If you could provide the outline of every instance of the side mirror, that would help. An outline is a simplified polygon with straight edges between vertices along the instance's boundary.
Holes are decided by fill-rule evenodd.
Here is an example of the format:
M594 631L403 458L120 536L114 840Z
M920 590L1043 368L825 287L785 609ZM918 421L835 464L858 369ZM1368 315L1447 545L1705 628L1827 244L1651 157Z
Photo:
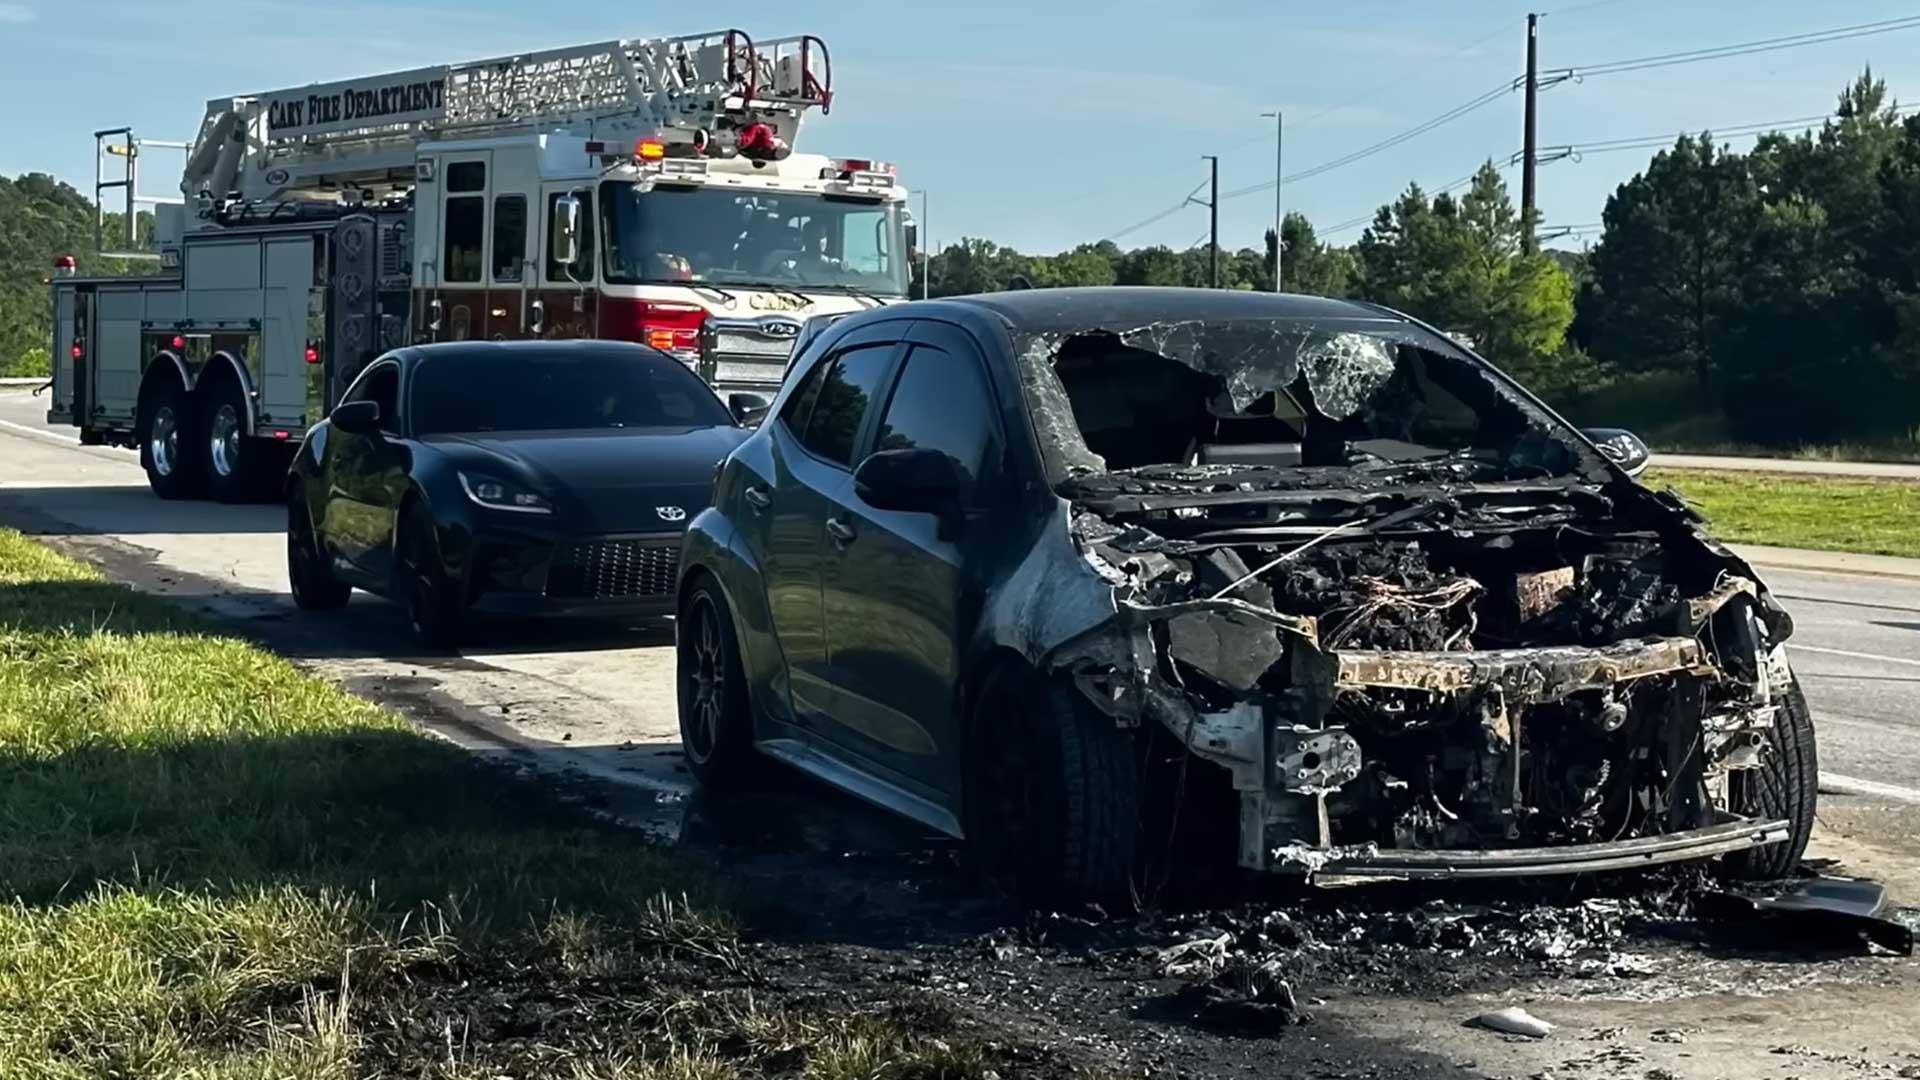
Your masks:
M576 265L580 258L580 229L582 206L579 198L571 194L562 194L555 199L550 240L550 255L553 261L561 265L570 267Z
M957 510L964 483L959 465L951 456L941 451L926 447L877 451L865 459L854 473L855 494L862 500L877 509L940 514L944 519Z
M352 401L337 406L330 415L331 425L339 430L355 434L369 434L378 430L382 418L379 403L374 401Z
M1637 435L1624 429L1606 428L1584 428L1582 434L1592 442L1601 453L1616 464L1631 477L1638 477L1648 465L1651 455L1650 449Z
M755 427L764 419L770 409L771 401L759 393L737 392L728 395L728 406L735 420L744 427Z
M917 222L908 221L905 226L905 238L907 247L911 257L917 258L919 245L919 232Z

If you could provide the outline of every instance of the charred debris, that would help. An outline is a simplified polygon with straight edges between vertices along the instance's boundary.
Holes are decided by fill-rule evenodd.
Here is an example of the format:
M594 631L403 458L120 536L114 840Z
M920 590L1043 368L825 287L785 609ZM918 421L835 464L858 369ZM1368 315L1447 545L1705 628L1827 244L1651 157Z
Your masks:
M1050 652L1047 663L1118 724L1161 727L1201 768L1199 783L1230 784L1237 801L1240 866L1303 873L1444 877L1561 873L1634 866L1744 851L1787 840L1793 823L1743 811L1739 775L1760 765L1791 679L1781 644L1792 624L1741 561L1706 537L1682 503L1635 486L1502 376L1407 324L1276 321L1105 328L1027 339L1029 392L1043 440L1054 444L1075 548L1112 592L1111 615Z

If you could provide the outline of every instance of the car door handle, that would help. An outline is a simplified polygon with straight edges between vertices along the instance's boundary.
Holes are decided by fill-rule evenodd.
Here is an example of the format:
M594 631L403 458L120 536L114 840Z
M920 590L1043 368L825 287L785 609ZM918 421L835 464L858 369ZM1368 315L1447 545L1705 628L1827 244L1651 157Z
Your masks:
M745 500L756 510L763 510L771 504L771 496L763 489L756 486L748 486L743 489L742 494Z
M843 547L853 541L856 533L848 523L830 517L826 522L826 531L829 537L838 545Z

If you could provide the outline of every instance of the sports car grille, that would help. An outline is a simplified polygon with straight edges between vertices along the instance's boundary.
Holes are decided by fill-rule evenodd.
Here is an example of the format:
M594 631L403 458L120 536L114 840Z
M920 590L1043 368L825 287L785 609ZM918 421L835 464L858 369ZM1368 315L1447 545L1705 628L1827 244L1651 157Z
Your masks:
M663 538L608 539L561 544L556 551L548 575L546 592L549 597L568 599L596 599L664 597L673 593L679 554L679 536Z

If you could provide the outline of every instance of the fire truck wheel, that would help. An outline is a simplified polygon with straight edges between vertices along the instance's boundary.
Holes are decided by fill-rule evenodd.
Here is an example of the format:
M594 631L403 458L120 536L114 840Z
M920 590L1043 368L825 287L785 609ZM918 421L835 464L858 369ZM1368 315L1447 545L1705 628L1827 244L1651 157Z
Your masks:
M205 478L198 446L191 435L194 417L188 395L171 379L154 381L141 396L136 415L136 429L141 463L154 493L165 500L194 498L202 494Z
M219 379L201 391L201 443L209 493L222 502L254 502L265 493L269 456L256 440L246 434L245 416L250 406L236 380L230 376Z

